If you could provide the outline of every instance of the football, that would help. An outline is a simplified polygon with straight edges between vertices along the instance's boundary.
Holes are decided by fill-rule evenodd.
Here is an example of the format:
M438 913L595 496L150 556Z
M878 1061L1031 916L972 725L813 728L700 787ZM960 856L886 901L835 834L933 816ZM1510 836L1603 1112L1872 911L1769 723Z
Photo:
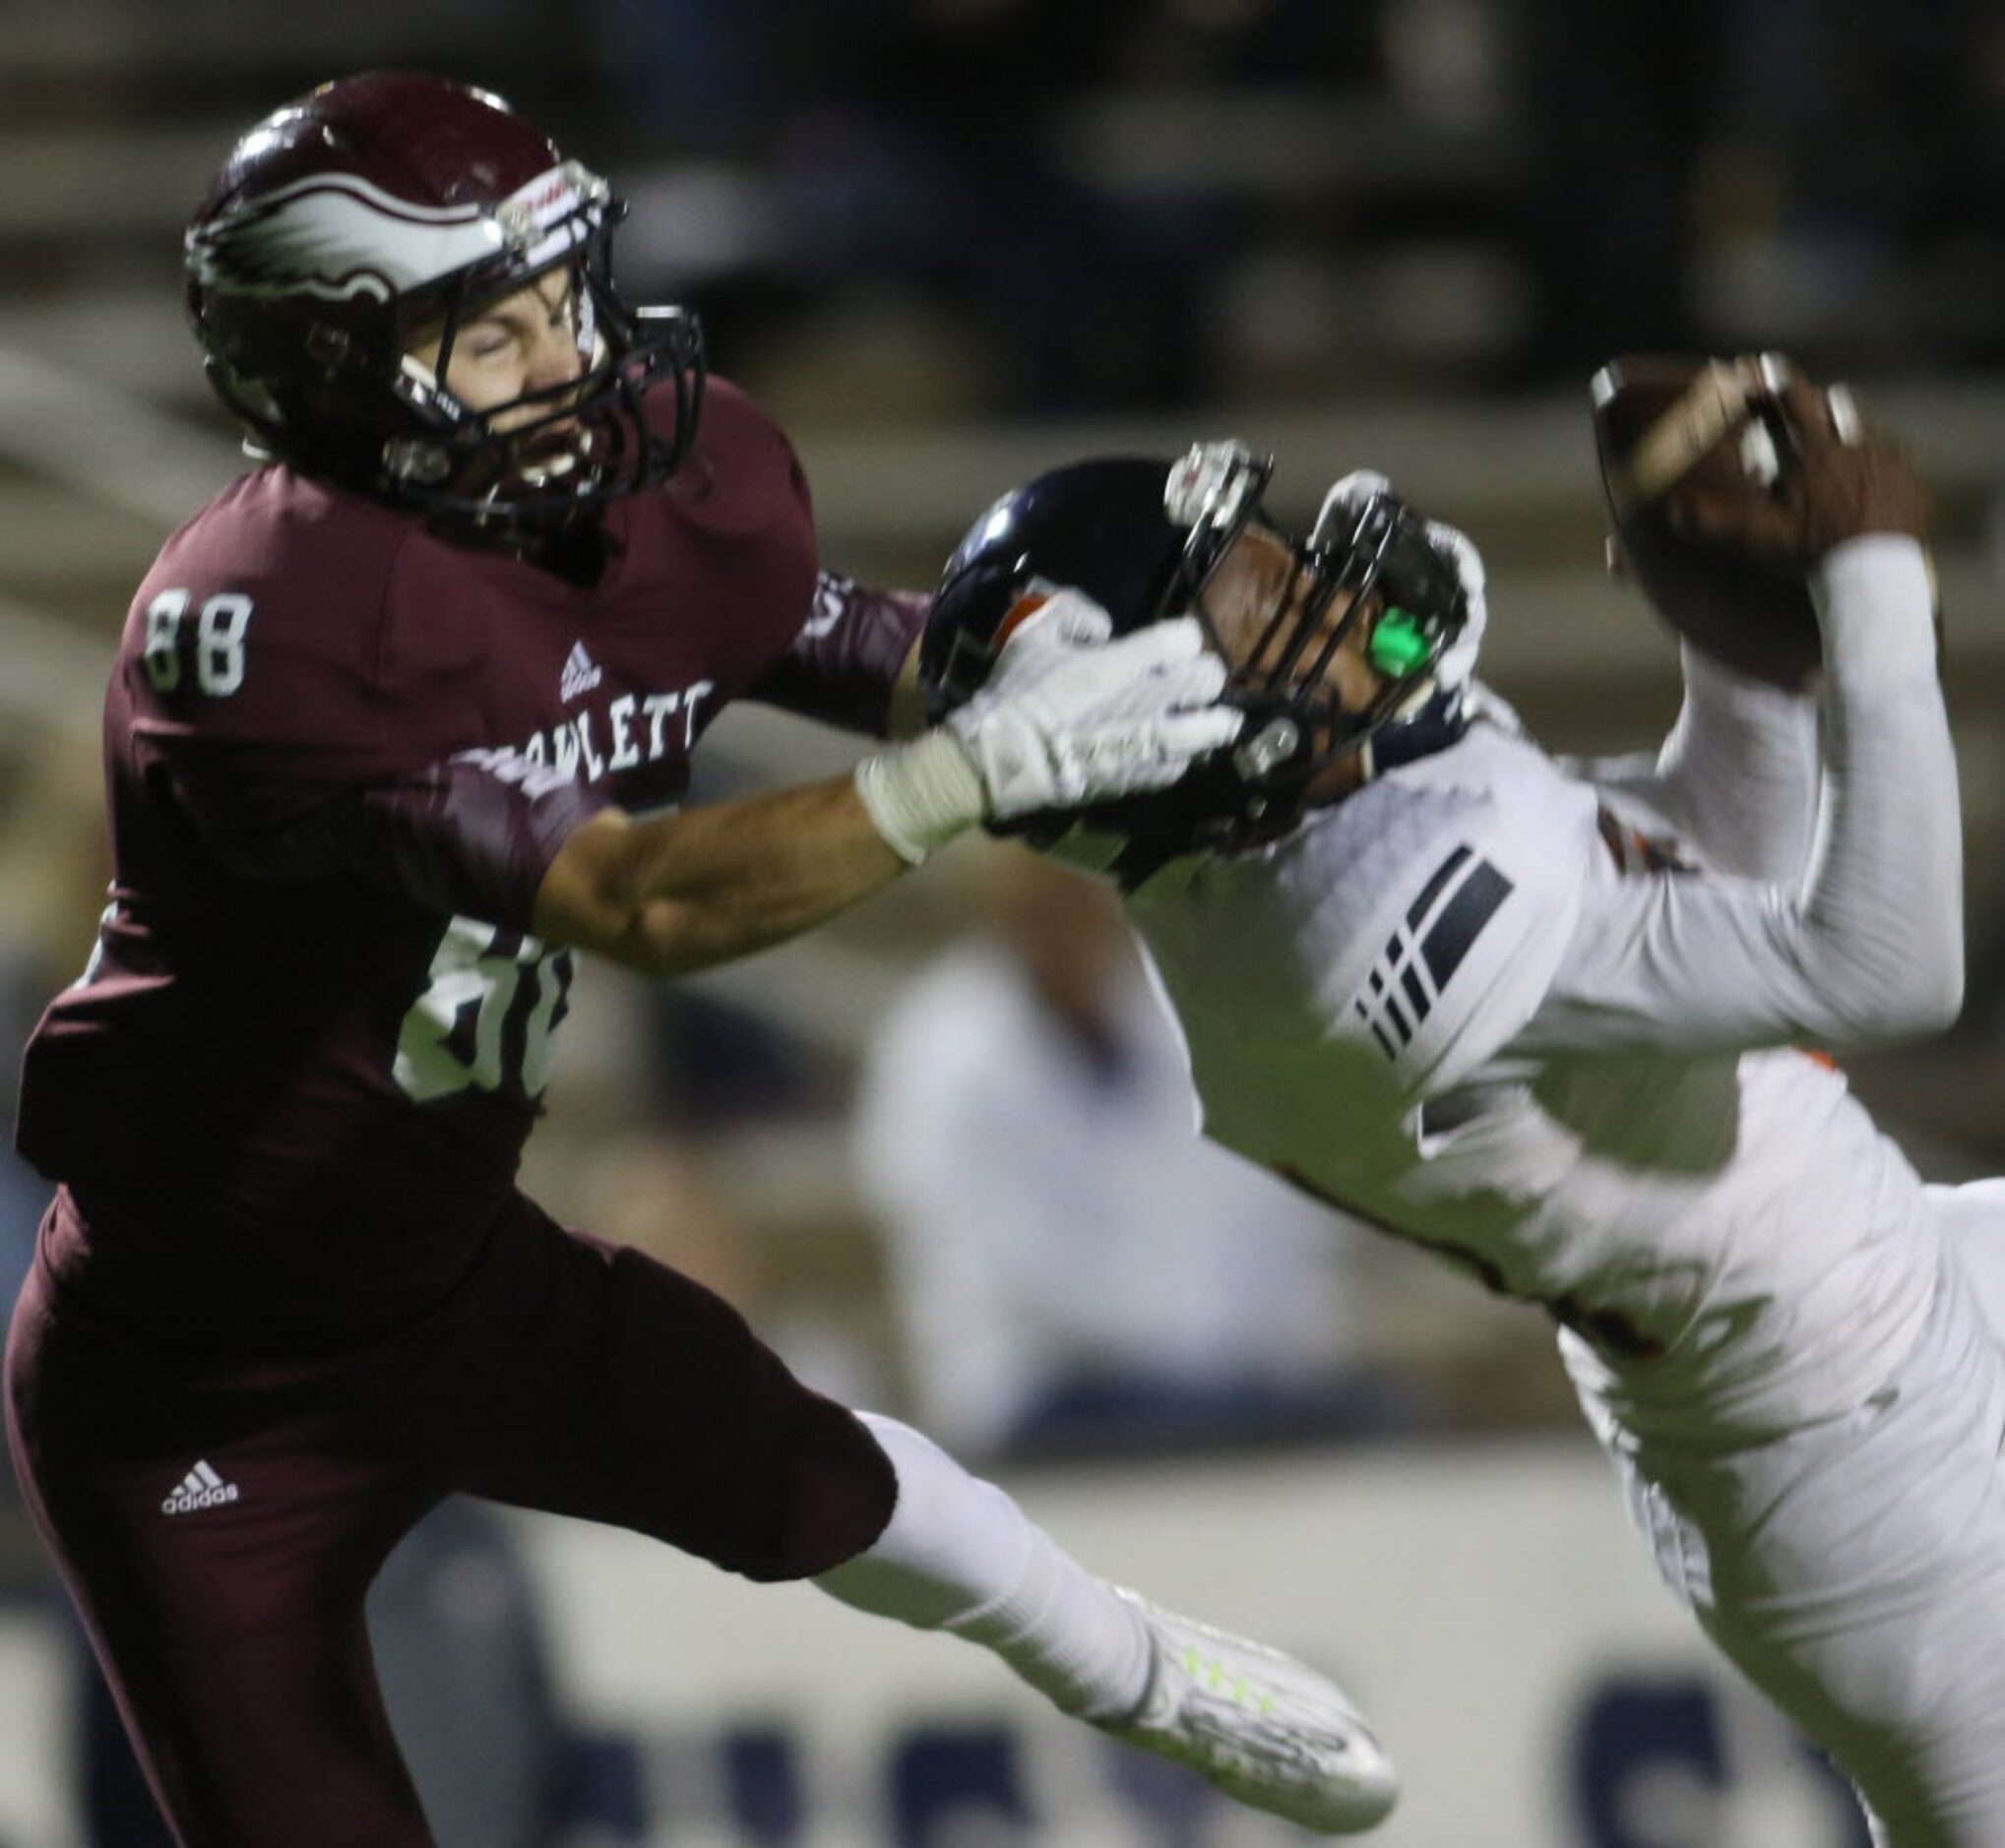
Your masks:
M1775 492L1790 465L1793 448L1788 425L1764 380L1763 361L1626 356L1602 366L1591 385L1597 452L1620 562L1665 622L1705 651L1739 671L1792 690L1800 688L1821 662L1821 636L1802 569L1679 529L1671 517L1679 489L1692 484L1764 496Z

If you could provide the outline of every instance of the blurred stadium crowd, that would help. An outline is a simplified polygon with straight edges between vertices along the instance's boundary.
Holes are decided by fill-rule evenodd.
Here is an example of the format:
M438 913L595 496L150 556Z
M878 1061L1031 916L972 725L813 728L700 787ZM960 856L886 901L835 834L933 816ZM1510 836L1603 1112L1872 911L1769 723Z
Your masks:
M1612 352L1781 347L1861 381L1937 479L1972 854L1974 1004L1955 1042L1871 1062L1860 1087L1933 1173L1994 1172L2005 1159L1999 855L2005 836L2005 648L1993 616L2005 544L2005 16L1983 0L1867 9L1774 0L461 0L277 10L238 0L14 0L0 28L0 1024L11 1048L87 955L106 873L93 733L97 685L130 591L157 540L236 465L177 316L178 230L204 177L243 123L321 78L375 64L431 68L498 89L616 181L635 207L621 254L632 293L699 307L717 368L764 397L798 439L819 496L828 563L882 582L926 583L968 520L1029 465L1097 447L1171 449L1229 430L1275 448L1298 508L1341 468L1371 462L1474 534L1495 563L1495 675L1554 743L1587 750L1653 740L1675 699L1667 647L1602 587L1583 383ZM559 1214L643 1246L731 1296L809 1378L854 1402L914 1410L969 1451L1074 1456L1112 1448L1551 1427L1572 1409L1540 1329L1339 1228L1327 1250L1228 1174L1155 1199L1159 1251L1207 1283L1195 1302L1153 1288L1090 1183L1096 1144L1143 1175L1175 1133L1155 1049L1134 1035L1126 952L1062 968L1038 951L1052 920L991 848L975 848L810 943L676 991L647 992L601 969L582 979L530 1185ZM719 731L703 795L842 761L787 725L735 717ZM952 1106L1005 1069L1084 1136L1076 1174L1034 1120L1011 1146L992 1109ZM1036 1247L995 1220L1006 1175L1036 1170L1052 1187L1023 1207L1047 1221L1075 1198L1079 1238ZM20 1275L42 1190L0 1154L0 1282ZM882 1125L886 1086L921 1062L933 1078L922 1165ZM0 1572L18 1597L41 1594L41 1561L18 1516L2 1515ZM948 1004L924 1018L909 985L967 932ZM509 1612L505 1559L486 1595L406 1599L430 1615ZM994 1393L974 1405L942 1326L993 1361ZM859 1073L874 1073L877 1129L851 1140ZM1301 1312L1282 1342L1254 1284Z

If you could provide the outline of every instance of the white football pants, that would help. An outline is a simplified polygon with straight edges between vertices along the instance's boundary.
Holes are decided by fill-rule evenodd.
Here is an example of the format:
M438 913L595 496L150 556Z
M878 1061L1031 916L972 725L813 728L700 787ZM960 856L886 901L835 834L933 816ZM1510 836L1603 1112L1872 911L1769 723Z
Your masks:
M1636 1442L1605 1431L1665 1575L1721 1649L1835 1758L1867 1803L1880 1848L2005 1848L2005 1180L1930 1190L1943 1241L1938 1291L1922 1333L1885 1386L1854 1411L1770 1441L1740 1444Z

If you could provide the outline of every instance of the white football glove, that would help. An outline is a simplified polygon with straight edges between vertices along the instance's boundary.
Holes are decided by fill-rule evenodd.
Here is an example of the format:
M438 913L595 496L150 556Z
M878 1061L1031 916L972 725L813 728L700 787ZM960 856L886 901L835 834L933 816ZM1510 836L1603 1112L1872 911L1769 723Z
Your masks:
M1061 589L1010 636L985 686L932 734L861 763L855 784L877 830L902 856L914 863L973 823L1077 808L1170 785L1202 756L1231 743L1240 729L1242 714L1215 705L1227 677L1222 661L1206 651L1201 630L1191 617L1156 623L1113 642L1107 612L1079 591Z
M1437 685L1451 689L1467 684L1472 677L1486 623L1486 576L1483 561L1473 542L1459 529L1440 522L1422 521L1426 535L1450 557L1465 595L1468 616L1461 634L1436 664L1433 677ZM1395 492L1389 478L1374 470L1358 469L1340 478L1327 492L1313 533L1314 542L1324 542L1330 526L1347 514L1352 514L1375 494Z

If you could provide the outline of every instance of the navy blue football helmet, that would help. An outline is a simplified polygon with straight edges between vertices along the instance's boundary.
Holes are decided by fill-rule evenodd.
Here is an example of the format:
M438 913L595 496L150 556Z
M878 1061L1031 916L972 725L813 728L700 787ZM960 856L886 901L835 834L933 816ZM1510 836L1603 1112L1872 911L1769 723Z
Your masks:
M1077 587L1108 609L1117 636L1165 618L1193 614L1231 670L1225 699L1248 713L1241 741L1165 791L1096 807L1083 819L1129 843L1113 870L1124 880L1180 852L1249 846L1285 831L1298 817L1317 775L1347 754L1357 754L1365 773L1442 747L1461 734L1463 679L1447 685L1441 663L1471 620L1470 601L1455 561L1414 512L1388 490L1329 502L1310 540L1296 540L1269 520L1262 503L1274 462L1231 441L1197 445L1177 462L1138 458L1095 459L1050 471L1006 494L973 524L947 565L922 637L919 672L933 721L969 699L986 679L1015 620L1050 588ZM1206 588L1240 536L1256 525L1285 547L1293 566L1256 642L1234 655L1207 607ZM1383 687L1363 709L1347 710L1326 680L1339 645L1359 626ZM1045 845L1081 818L1068 817L1023 831ZM1337 623L1325 621L1340 594L1348 599Z

